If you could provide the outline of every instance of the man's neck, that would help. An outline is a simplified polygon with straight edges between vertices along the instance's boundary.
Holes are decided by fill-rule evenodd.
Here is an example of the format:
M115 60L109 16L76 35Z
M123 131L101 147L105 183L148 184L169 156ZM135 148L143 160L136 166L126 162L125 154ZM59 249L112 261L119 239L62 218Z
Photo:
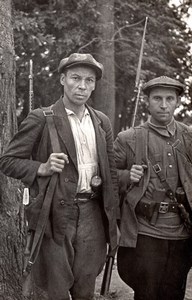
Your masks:
M86 108L84 104L79 106L75 105L73 105L70 103L64 101L64 98L63 100L65 108L70 110L74 112L74 113L79 119L81 121L84 115L85 109Z

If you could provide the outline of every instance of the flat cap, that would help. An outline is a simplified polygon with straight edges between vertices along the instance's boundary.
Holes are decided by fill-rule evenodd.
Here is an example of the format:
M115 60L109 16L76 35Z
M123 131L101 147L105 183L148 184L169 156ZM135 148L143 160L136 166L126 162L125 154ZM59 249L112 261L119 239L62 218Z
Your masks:
M65 70L74 66L81 65L85 65L90 67L95 70L96 74L96 78L97 80L101 79L103 72L104 69L102 64L96 61L91 54L87 54L73 53L68 57L61 60L58 68L58 72L61 73Z
M149 81L145 84L144 84L142 89L144 93L148 95L152 88L159 87L169 87L177 90L179 94L179 95L183 94L185 87L182 83L176 80L166 76L161 76L156 78L155 78Z

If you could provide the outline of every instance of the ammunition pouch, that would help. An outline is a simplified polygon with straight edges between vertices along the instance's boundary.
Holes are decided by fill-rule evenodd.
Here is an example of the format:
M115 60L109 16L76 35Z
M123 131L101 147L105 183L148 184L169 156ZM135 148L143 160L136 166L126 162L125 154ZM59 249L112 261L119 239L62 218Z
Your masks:
M156 207L156 202L152 200L145 198L144 198L140 200L136 207L136 211L135 209L136 215L137 215L142 217L148 221L150 222L155 211Z

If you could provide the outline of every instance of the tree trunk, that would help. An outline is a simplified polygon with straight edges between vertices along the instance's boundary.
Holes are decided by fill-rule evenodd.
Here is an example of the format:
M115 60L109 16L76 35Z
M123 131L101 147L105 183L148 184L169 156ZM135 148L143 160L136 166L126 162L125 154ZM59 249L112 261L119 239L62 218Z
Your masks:
M5 300L22 300L21 289L21 284L22 264L24 221L23 223L23 208L20 204L21 192L18 182L5 176L0 173L0 299ZM12 13L11 0L0 1L0 84L0 155L3 152L9 140L17 130L17 126L15 102L15 60L13 36Z
M96 56L99 62L101 62L104 66L104 75L101 81L98 82L96 90L94 94L94 107L99 110L103 112L110 118L113 127L114 129L115 115L115 77L114 54L114 43L113 39L114 29L114 0L109 1L107 0L97 0L97 11L99 12L99 16L97 26L99 35L101 42L97 44L96 52Z

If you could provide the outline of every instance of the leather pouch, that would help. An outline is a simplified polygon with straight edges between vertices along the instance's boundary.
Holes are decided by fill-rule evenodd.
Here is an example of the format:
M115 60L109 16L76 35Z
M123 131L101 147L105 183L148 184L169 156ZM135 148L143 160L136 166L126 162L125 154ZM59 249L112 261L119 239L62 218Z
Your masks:
M136 207L136 214L141 216L145 218L149 221L150 221L155 211L156 202L152 200L145 198L144 198L140 200Z

